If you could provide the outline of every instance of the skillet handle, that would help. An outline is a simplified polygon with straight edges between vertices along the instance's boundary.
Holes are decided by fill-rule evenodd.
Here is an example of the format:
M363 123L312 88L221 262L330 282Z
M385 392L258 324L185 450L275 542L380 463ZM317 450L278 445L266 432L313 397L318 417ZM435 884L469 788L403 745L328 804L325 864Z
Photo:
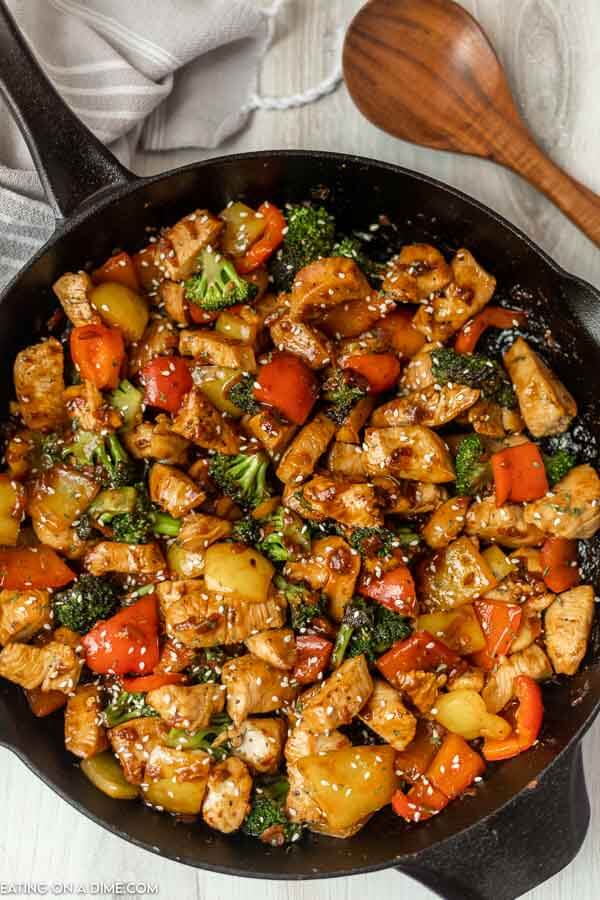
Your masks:
M398 870L427 886L445 900L514 900L548 879L571 862L579 850L587 832L590 816L590 807L584 777L581 746L579 742L575 747L566 751L539 781L537 787L522 792L502 810L454 837L421 853Z
M79 206L102 190L136 180L135 176L125 168L76 116L63 101L39 66L4 1L0 0L0 90L13 114L31 153L48 201L58 219L71 217Z

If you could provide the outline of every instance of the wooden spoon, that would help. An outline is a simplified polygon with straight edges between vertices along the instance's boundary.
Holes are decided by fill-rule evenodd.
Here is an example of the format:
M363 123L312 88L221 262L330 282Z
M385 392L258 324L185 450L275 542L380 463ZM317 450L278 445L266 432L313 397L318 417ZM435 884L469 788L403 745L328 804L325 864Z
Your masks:
M600 246L600 197L567 174L547 157L534 141L516 108L504 71L492 46L476 21L460 6L451 0L370 0L353 19L346 36L343 55L344 76L350 93L361 112L378 127L404 140L437 149L460 152L491 159L517 172L547 195L596 245Z

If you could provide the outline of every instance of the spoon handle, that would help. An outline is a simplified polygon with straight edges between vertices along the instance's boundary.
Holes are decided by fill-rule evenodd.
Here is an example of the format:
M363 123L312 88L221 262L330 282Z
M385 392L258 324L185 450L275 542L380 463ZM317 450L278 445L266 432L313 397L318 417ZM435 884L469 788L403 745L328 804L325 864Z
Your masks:
M502 141L502 146L495 145L493 153L493 157L496 161L518 173L541 191L600 248L600 197L591 190L569 175L549 158L535 142L525 127L516 127L509 130L510 140Z

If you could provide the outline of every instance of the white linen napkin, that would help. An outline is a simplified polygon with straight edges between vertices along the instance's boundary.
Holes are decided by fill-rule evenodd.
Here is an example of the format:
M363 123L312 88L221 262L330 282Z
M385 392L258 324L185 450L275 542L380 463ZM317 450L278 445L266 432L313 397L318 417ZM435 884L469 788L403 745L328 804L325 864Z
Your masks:
M136 148L154 151L189 147L214 148L243 126L252 110L261 107L277 109L312 101L335 88L341 79L338 60L334 72L315 88L289 98L261 98L258 93L258 69L273 37L275 15L287 0L276 0L270 9L261 9L255 0L97 0L8 0L8 5L45 72L64 99L101 141L106 142L125 165L129 165ZM4 104L0 101L0 276L0 286L10 279L52 232L54 222L23 138Z

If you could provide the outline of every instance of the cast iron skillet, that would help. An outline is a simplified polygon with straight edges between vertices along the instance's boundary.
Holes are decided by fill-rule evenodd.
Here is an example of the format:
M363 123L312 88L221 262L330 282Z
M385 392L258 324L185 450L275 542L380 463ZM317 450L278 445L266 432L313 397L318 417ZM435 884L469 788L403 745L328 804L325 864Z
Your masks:
M35 338L56 302L49 287L60 274L106 258L116 246L136 250L144 241L144 225L168 224L198 205L219 210L229 199L242 197L254 205L267 198L279 203L323 195L344 227L363 226L383 212L399 224L399 237L411 241L428 238L449 250L465 244L497 277L504 291L519 287L519 302L533 310L533 321L550 327L561 344L544 348L548 360L594 418L600 411L595 389L600 363L600 295L589 285L563 271L519 231L490 210L449 187L411 171L355 157L324 153L283 151L239 155L196 164L155 177L140 180L124 169L66 108L36 64L7 12L0 6L0 84L27 139L57 218L56 232L22 272L14 278L0 297L0 404L9 401L14 353ZM313 836L287 850L273 850L244 837L225 837L195 825L181 824L138 803L114 802L95 789L80 772L62 741L62 716L34 720L19 689L5 682L0 685L0 741L59 795L98 824L138 846L192 866L240 876L280 879L314 879L397 867L451 900L507 900L527 891L565 866L577 853L588 827L589 809L582 769L580 740L597 713L600 694L600 641L594 639L582 672L570 680L557 680L544 688L546 715L542 741L533 751L492 768L472 796L453 803L442 815L410 829L388 810L377 815L353 840L345 841ZM600 426L591 422L598 437Z

